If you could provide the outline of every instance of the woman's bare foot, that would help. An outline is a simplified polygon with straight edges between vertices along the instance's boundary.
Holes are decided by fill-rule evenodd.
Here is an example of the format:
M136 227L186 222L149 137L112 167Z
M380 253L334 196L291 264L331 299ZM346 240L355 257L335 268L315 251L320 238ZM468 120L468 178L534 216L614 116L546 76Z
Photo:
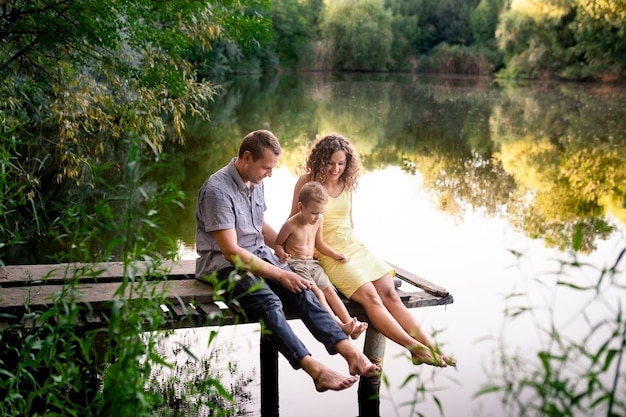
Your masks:
M324 367L313 379L317 392L323 392L329 390L339 391L351 387L358 379L358 377L353 375L349 376L345 376L329 368Z
M354 328L352 332L348 335L353 339L356 339L367 329L368 325L368 323L358 321L355 316L352 321L353 323L354 321Z
M411 353L412 359L412 363L415 365L428 364L433 366L442 367L446 367L449 365L456 366L456 361L452 358L445 355L440 354L434 349L428 347L422 344L418 344L420 345L415 345L408 348Z
M447 355L441 355L442 360L448 364L450 366L456 367L457 363L456 359L451 356Z
M457 362L456 361L452 356L442 353L439 347L435 345L427 345L431 351L432 352L436 355L436 358L438 356L440 360L444 362L449 366L456 366Z

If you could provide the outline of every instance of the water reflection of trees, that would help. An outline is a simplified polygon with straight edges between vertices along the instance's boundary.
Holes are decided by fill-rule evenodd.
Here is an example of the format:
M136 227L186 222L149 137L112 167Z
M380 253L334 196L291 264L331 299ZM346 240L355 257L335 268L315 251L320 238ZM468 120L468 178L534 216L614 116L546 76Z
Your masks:
M625 223L626 141L623 134L626 122L623 94L614 88L573 85L530 87L496 87L482 80L419 79L382 75L347 77L332 81L328 76L315 75L308 78L281 77L280 81L268 82L260 79L232 84L226 95L214 102L212 123L190 123L186 147L176 150L182 183L188 197L182 222L188 222L185 241L193 243L193 212L197 190L208 174L219 168L235 154L240 140L249 130L268 127L278 135L286 152L281 162L297 173L308 148L316 135L334 131L345 134L360 151L366 169L371 170L393 165L418 172L440 209L456 217L462 217L467 210L475 210L490 216L501 216L530 237L545 239L550 246L590 251L598 239L606 237L613 229L608 219L618 219Z
M317 135L335 131L345 135L357 146L367 171L396 165L420 174L426 189L442 211L460 219L469 210L503 218L530 237L544 239L551 246L589 251L613 230L613 222L626 222L626 91L615 86L570 84L517 86L497 86L483 79L421 78L384 74L344 75L338 78L318 73L300 76L250 77L232 80L211 105L211 122L188 119L185 144L165 144L163 156L143 155L122 167L127 149L120 143L121 150L107 153L97 161L98 169L111 171L104 176L110 184L102 189L88 184L68 192L78 211L74 228L64 228L66 237L35 240L19 247L4 247L5 258L30 262L46 261L57 245L70 245L69 236L81 241L82 256L99 253L99 246L107 247L107 232L98 228L105 224L123 224L126 203L142 207L141 201L158 190L181 188L185 196L179 208L151 210L149 217L163 228L165 233L193 247L195 238L195 206L198 189L207 176L228 162L237 152L241 138L252 129L266 128L276 132L286 152L280 162L297 175L309 147ZM106 223L101 215L89 216L79 212L98 213L98 203L105 201L117 201ZM138 199L128 197L130 192L123 183L126 172L136 171L133 187L142 192ZM91 237L83 238L85 229L94 230ZM90 227L89 218L98 226Z
M501 100L492 111L492 137L499 151L494 155L516 182L515 198L511 199L509 220L532 237L543 237L550 244L560 247L572 246L586 250L593 249L595 240L606 236L613 230L606 218L612 217L626 224L626 138L620 132L626 132L626 122L622 95L608 95L602 89L563 87L556 92L539 89L507 89Z

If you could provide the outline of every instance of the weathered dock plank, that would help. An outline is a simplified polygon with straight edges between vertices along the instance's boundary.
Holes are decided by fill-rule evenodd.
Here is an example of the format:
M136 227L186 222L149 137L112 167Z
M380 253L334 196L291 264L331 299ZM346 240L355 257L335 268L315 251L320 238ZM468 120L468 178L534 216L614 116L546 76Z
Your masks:
M82 304L89 304L92 308L97 309L110 307L111 303L117 300L124 299L130 300L163 295L163 299L169 301L192 302L202 303L213 301L213 288L194 279L188 280L134 282L122 283L117 282L69 284L63 285L56 284L52 285L31 285L19 287L12 287L0 289L0 310L24 305L28 305L31 309L51 305L55 298L63 296L67 300L73 300Z
M412 285L422 289L427 292L436 296L441 297L445 297L449 296L449 292L444 288L427 280L416 275L402 268L392 264L390 264L395 270L396 276L400 278L404 281Z
M107 304L117 299L134 299L156 294L162 294L164 299L173 304L194 302L199 303L210 303L213 299L213 288L194 279L195 267L195 260L184 260L180 261L165 261L154 264L149 262L137 262L127 265L120 262L111 262L88 264L81 263L61 264L0 266L0 310L24 306L37 307L49 305L60 295L72 296L76 302L88 304L93 308L106 308ZM412 308L453 303L452 296L443 288L429 281L419 277L395 265L396 277L422 290L406 291L399 288L398 293L407 307ZM347 305L351 305L359 313L361 308L346 300ZM140 277L145 278L138 283Z
M126 264L119 262L84 263L43 264L33 265L18 265L0 266L0 287L6 287L30 285L62 284L70 280L103 282L118 282L127 279L132 280L137 277L148 277L152 279L157 279L165 277L169 280L188 279L193 278L195 273L195 260L172 261L153 262L141 261Z

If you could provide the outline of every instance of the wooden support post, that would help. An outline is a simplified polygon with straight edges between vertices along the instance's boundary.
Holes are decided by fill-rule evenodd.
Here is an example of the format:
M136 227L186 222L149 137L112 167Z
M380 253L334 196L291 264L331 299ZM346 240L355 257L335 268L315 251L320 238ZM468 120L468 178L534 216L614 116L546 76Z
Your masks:
M359 417L380 417L380 397L379 399L381 380L380 376L373 377L360 377L358 392ZM370 323L366 331L364 347L364 354L374 363L380 366L382 371L385 350L386 338Z
M279 417L279 399L278 360L278 353L271 341L268 335L262 334L260 338L260 353L261 405L261 417Z

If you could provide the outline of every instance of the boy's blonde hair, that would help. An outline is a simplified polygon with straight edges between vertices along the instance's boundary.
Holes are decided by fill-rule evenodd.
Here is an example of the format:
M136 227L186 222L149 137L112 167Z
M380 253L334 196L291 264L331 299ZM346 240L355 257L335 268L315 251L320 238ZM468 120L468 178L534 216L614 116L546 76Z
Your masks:
M327 189L320 183L316 181L310 181L312 182L305 183L302 187L299 194L299 202L306 206L313 201L320 203L327 203L328 199Z

